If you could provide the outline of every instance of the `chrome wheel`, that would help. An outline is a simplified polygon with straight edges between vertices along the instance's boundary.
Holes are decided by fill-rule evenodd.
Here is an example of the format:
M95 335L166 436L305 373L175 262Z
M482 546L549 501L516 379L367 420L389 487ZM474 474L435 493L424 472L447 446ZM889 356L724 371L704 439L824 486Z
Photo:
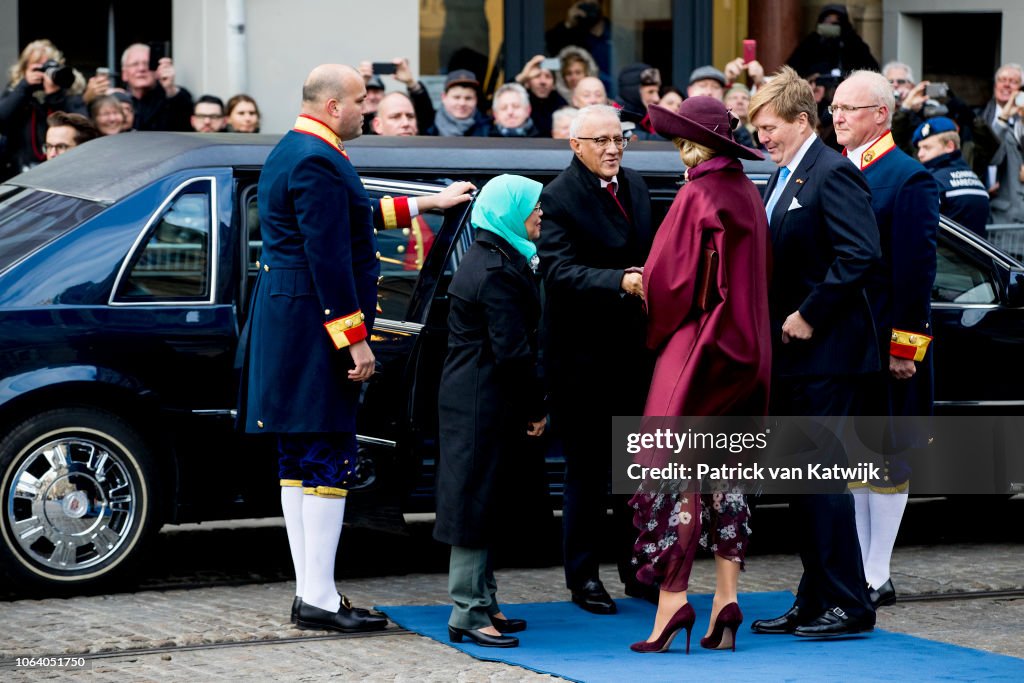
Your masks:
M119 549L126 539L135 522L138 493L121 459L103 444L93 440L77 438L60 438L43 444L28 455L14 474L8 493L7 512L14 540L27 557L45 567L59 571L86 569L102 562Z
M154 524L149 457L142 438L117 416L95 410L73 408L47 412L19 424L0 445L0 489L3 517L0 527L3 543L0 549L4 568L31 581L65 585L83 584L106 576L135 554L139 541Z

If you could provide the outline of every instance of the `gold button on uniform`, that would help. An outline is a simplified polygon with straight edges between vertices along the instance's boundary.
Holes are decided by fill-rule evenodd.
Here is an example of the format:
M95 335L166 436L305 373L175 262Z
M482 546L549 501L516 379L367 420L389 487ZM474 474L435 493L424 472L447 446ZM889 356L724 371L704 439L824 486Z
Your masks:
M258 270L261 266L261 264L259 260L257 260L255 264L255 265Z
M411 232L409 228L403 228L402 231L403 235L407 236L410 235L410 231Z
M264 424L263 422L258 420L257 423L258 428L262 429L263 427L264 429Z
M270 268L269 269L269 265L264 265L263 268L265 272L269 272Z
M347 328L351 328L353 323L351 319L345 321L345 325Z
M329 315L331 314L331 310L329 309L325 309L324 311L324 315Z
M378 260L380 259L381 255L381 254L378 250L375 255Z
M406 249L405 250L405 246L401 245L400 245L396 247L396 251L400 254L404 253Z

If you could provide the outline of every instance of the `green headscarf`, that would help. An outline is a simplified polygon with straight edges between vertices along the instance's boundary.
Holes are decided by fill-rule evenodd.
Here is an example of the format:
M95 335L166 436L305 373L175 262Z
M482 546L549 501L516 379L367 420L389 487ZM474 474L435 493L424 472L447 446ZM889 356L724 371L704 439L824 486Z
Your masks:
M518 175L504 174L492 179L483 187L477 196L471 215L471 222L476 228L486 230L501 236L531 263L531 267L535 267L536 247L528 237L525 222L533 211L539 199L543 187L541 183Z

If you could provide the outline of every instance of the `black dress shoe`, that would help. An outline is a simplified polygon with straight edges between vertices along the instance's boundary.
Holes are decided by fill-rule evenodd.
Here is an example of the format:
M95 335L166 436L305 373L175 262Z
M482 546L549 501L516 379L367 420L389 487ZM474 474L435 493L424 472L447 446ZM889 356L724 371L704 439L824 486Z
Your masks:
M871 588L869 592L869 599L876 610L880 607L893 605L896 601L896 594L890 577L889 579L877 589Z
M465 637L483 647L510 648L518 647L519 643L519 639L513 636L501 635L497 636L491 635L475 629L463 629L449 625L448 629L450 642L462 643Z
M490 620L492 624L499 632L503 634L520 632L525 630L527 626L526 620L520 619L503 619L491 615Z
M845 636L874 630L872 625L863 620L853 618L848 615L840 607L835 607L828 610L812 621L805 625L799 626L793 631L795 635L805 637L820 637L818 638Z
M798 626L806 620L798 607L794 605L787 612L780 616L772 619L755 620L751 625L751 630L756 633L767 634L792 634Z
M572 601L588 612L596 614L613 614L617 613L616 605L599 580L593 579L583 584L580 589L571 591L571 597Z
M353 607L345 595L339 593L341 604L357 615L362 616L372 615L373 616L386 618L385 614L376 610L369 610L362 608ZM302 603L301 597L295 596L291 607L290 620L292 624L296 624L299 608Z
M303 602L298 607L296 624L298 628L306 630L328 630L349 633L383 630L387 624L387 617L368 614L360 614L344 604L340 605L337 612L331 612Z

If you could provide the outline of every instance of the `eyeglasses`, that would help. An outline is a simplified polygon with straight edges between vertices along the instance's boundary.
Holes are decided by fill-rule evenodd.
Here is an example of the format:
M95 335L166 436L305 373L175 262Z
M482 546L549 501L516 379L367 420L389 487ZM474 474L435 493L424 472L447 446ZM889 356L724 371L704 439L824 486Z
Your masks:
M899 79L888 79L889 85L900 86L909 84L912 82L907 79L897 78Z
M608 147L609 143L613 143L620 150L625 149L628 144L628 139L621 137L610 138L606 137L578 137L577 140L591 140L597 147L602 148Z
M52 151L61 154L76 146L65 143L47 144L44 143L42 147L44 154Z
M880 108L883 105L874 104L872 105L863 105L859 106L847 105L829 105L827 108L828 113L833 115L841 111L845 114L849 114L857 110L864 109Z

